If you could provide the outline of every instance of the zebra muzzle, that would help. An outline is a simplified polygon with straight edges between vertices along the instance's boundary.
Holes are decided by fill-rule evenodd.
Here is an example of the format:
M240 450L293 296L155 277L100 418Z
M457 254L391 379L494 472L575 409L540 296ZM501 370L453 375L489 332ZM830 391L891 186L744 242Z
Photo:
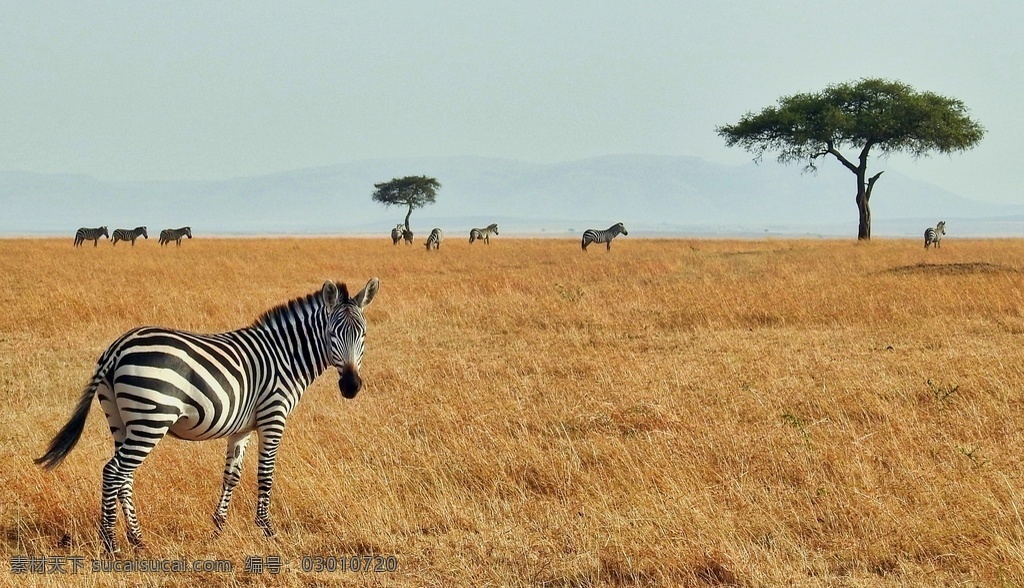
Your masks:
M350 366L346 366L339 370L340 374L338 383L340 392L343 397L347 399L353 399L361 388L362 381L356 370Z

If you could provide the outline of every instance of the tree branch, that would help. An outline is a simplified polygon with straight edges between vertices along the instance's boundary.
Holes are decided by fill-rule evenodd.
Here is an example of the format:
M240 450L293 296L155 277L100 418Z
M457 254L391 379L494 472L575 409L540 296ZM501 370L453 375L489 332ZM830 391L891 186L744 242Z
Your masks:
M857 173L858 167L843 156L839 151L835 149L834 143L829 139L826 143L827 148L825 153L831 154L837 158L840 162L852 172Z

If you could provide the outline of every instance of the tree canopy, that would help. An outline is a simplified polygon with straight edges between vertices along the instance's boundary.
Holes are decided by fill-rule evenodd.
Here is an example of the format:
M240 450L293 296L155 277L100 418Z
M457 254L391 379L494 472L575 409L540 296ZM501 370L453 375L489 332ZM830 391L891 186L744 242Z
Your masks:
M396 178L388 182L374 184L375 190L372 195L372 199L387 206L408 206L408 211L405 218L405 230L410 230L409 220L413 209L435 202L437 192L442 186L436 179L425 176L407 176L400 178Z
M969 117L967 107L959 100L928 92L919 92L901 82L867 77L857 82L832 85L817 93L803 93L779 98L777 106L770 106L757 113L747 113L736 124L720 126L716 130L729 146L738 146L754 154L759 161L766 152L778 152L779 163L803 163L806 170L815 170L819 159L831 155L857 176L857 202L860 215L858 239L870 239L870 201L871 191L882 172L867 178L867 163L870 151L874 150L883 156L904 152L915 157L926 156L933 152L947 154L966 150L977 144L984 135L984 128ZM841 152L847 149L857 150L857 156L850 158Z

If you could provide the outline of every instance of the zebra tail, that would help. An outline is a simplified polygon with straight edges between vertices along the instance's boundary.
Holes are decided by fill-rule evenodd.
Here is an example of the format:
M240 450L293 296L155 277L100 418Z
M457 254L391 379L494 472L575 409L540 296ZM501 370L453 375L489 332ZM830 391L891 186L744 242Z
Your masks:
M35 464L40 465L47 471L52 470L62 463L67 454L75 447L83 432L91 404L96 391L106 374L106 365L97 370L92 379L83 392L76 407L69 420L51 441L47 451L43 456L34 460Z

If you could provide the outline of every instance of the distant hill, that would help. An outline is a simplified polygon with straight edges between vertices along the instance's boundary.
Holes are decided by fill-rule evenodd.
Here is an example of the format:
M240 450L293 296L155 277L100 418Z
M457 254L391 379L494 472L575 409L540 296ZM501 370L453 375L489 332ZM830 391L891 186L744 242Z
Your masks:
M113 182L80 175L54 175L0 171L0 235L71 234L80 226L132 227L145 224L153 231L190 224L197 234L386 234L406 213L400 208L385 208L370 199L374 184L404 175L430 175L443 183L436 204L413 212L413 229L425 233L435 225L452 234L497 221L505 233L577 234L587 227L606 227L621 220L636 234L740 235L745 234L811 234L855 236L857 218L851 174L837 165L824 165L817 175L801 174L798 168L769 163L729 166L684 156L616 155L555 164L538 164L509 160L468 157L372 160L251 177L214 181ZM872 207L875 235L916 235L939 220L947 220L951 234L1024 234L1024 207L974 201L888 169L875 188Z

